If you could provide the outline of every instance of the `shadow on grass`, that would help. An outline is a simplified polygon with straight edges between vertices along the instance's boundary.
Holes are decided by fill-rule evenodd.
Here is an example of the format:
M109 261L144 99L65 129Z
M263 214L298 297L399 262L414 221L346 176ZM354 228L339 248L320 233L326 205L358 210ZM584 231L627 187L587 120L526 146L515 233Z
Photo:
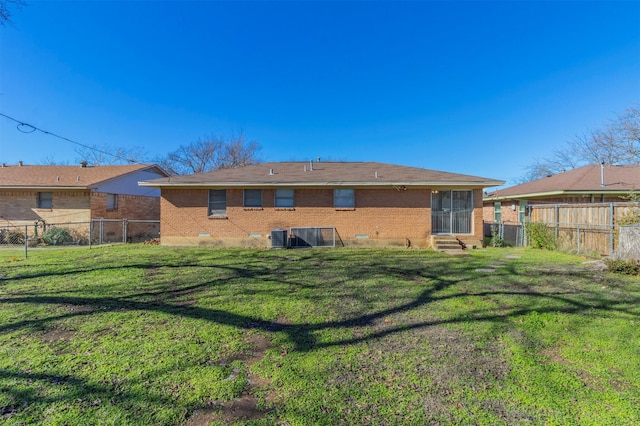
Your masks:
M381 279L395 277L404 280L414 280L427 287L411 301L387 308L337 321L293 324L265 320L258 317L238 314L227 311L167 302L172 299L187 295L198 296L198 291L237 280L253 280L278 281L301 287L305 286L304 279L290 280L277 274L278 267L244 266L216 266L230 275L212 282L207 281L173 288L161 287L153 291L146 291L120 297L87 297L47 295L24 295L0 298L0 303L24 304L69 305L80 309L60 315L0 325L0 333L28 327L40 327L49 322L97 313L127 311L152 311L177 316L205 320L224 325L267 332L285 332L297 351L308 351L330 346L352 344L373 340L393 333L437 325L454 324L472 321L504 321L511 317L524 315L534 311L539 312L579 313L589 310L593 313L599 311L616 312L636 317L640 315L629 308L640 303L640 297L620 301L603 299L599 294L589 295L587 291L560 290L540 292L526 287L509 291L502 290L509 285L501 284L500 288L492 291L447 293L438 295L438 292L452 288L469 277L476 265L457 266L457 273L464 276L456 278L445 278L453 265L437 265L429 270L406 268L382 265L369 265L351 268L344 277L338 278L337 282L374 277ZM412 323L397 327L387 327L383 330L356 338L319 343L314 341L312 334L322 330L370 326L392 315L412 311L431 303L460 298L484 298L492 296L513 296L524 297L531 301L538 299L557 302L554 306L543 307L539 305L515 307L498 314L486 309L471 311L464 311L463 315ZM514 288L519 287L516 269L504 267L502 275L514 283ZM576 271L566 272L567 279L576 279ZM190 263L186 265L175 265L170 267L203 266ZM562 272L555 272L555 280L562 276ZM157 298L150 301L138 300L150 297ZM303 262L305 258L298 258L295 262ZM321 286L309 285L321 291ZM280 296L288 296L285 291ZM138 265L146 268L150 265Z
M594 291L557 286L545 288L541 283L529 284L513 265L506 265L486 278L487 284L482 291L465 291L464 283L480 278L474 270L479 266L478 262L436 257L427 267L397 258L395 264L377 263L367 258L366 253L354 256L360 260L331 272L333 283L321 283L308 279L306 274L313 274L313 267L331 268L334 261L341 260L339 254L297 254L288 258L285 252L282 256L255 260L245 259L235 265L205 265L193 260L177 261L168 265L137 262L119 266L102 266L95 268L71 268L56 273L60 277L87 272L104 271L126 268L141 268L153 275L160 267L166 275L174 268L214 268L223 274L220 278L198 282L160 284L152 289L118 297L84 297L59 293L38 294L36 290L0 298L0 304L33 304L76 307L72 312L0 325L0 334L26 328L41 328L48 323L70 318L107 312L140 311L159 312L173 316L197 319L247 330L258 330L265 333L285 333L295 351L304 352L330 347L370 342L393 334L435 326L473 322L502 322L531 313L588 313L592 316L613 312L632 317L640 316L632 307L640 305L640 297L606 298ZM258 316L244 315L224 310L174 303L175 299L186 296L197 297L213 286L235 285L234 290L248 294L270 291L270 283L318 292L342 290L344 282L366 279L393 287L397 281L422 288L414 298L397 304L391 299L388 308L351 315L343 319L318 323L288 323L284 321L268 321ZM439 318L435 316L399 325L385 323L385 318L418 310L435 303L455 299L468 299L513 296L519 300L502 309L468 309ZM73 388L55 398L75 398L82 393L109 393L113 389L89 384L78 378L7 370L0 370L0 378L35 381L60 381ZM357 337L335 339L331 341L316 341L316 333L326 330L355 329L370 327L365 333L355 333ZM589 272L578 274L573 270L568 272L554 271L554 280L590 280ZM33 400L37 395L22 395L18 391L3 389L17 400ZM153 396L126 393L118 397L133 402ZM41 277L47 273L32 273L9 279L18 280ZM355 298L366 298L361 289L350 295ZM278 289L278 296L288 297L288 289ZM253 283L251 290L240 284L244 282ZM171 404L170 400L157 399L159 404ZM503 281L493 286L498 279Z
M113 387L106 385L93 384L88 381L69 375L59 375L53 374L28 372L4 369L0 369L0 379L12 379L33 384L40 383L43 385L53 385L61 387L63 390L59 392L52 392L52 395L47 396L35 389L42 387L34 387L22 390L17 386L10 389L1 389L5 392L11 393L16 400L23 401L30 403L50 403L66 399L77 400L77 399L88 400L93 396L100 395L113 391ZM150 395L148 392L142 393L131 392L119 390L118 395L118 399L130 401L138 400L145 403L166 404L174 403L171 398L165 398L158 395Z

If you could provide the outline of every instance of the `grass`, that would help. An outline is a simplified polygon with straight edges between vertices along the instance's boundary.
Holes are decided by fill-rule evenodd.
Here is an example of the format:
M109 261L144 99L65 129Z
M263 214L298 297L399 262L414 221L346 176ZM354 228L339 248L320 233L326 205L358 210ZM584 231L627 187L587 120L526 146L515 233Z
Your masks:
M468 257L455 257L426 251L397 249L261 250L122 246L105 248L32 251L26 261L17 253L0 251L0 420L5 424L130 424L177 425L223 424L288 425L325 424L553 424L600 425L639 424L640 413L640 279L595 271L585 266L581 257L547 251L502 249L475 251Z

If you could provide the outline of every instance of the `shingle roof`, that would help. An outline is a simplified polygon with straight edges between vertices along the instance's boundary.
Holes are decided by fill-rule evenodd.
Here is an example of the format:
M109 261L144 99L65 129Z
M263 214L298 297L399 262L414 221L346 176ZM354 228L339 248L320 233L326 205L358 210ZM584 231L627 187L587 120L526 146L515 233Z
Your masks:
M628 165L604 165L601 170L601 165L589 165L565 172L499 190L487 197L492 199L496 198L551 195L564 193L581 192L602 193L619 192L626 192L640 188L640 166ZM601 179L604 175L604 187Z
M13 165L0 167L0 188L87 188L114 178L134 172L158 167L150 164L132 165L86 166L87 167L77 166L37 165Z
M415 186L422 185L437 186L488 187L502 185L504 181L474 176L374 162L273 162L228 169L216 170L211 172L157 179L139 183L143 186L163 187L176 186L290 186L375 186L396 185Z

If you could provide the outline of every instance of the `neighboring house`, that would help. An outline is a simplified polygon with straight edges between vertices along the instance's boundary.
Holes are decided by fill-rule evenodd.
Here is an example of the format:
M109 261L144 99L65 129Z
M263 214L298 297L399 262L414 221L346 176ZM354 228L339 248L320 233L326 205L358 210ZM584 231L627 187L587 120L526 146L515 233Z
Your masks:
M160 213L159 189L138 187L138 181L166 177L166 173L155 165L134 165L88 166L84 163L78 166L34 165L0 165L0 227L32 225L36 222L42 224L85 223L95 219L139 219L158 220Z
M484 188L501 185L504 181L473 176L372 162L275 162L140 182L141 187L161 188L161 243L170 245L187 244L204 244L269 247L274 230L291 230L295 228L334 228L337 245L406 245L426 247L431 244L431 236L442 234L453 235L470 244L479 245L482 238L482 192Z
M490 193L486 193L483 202L484 218L486 222L524 223L527 205L556 204L576 204L620 202L627 200L631 192L640 189L640 166L634 165L615 166L611 165L589 165L522 184L498 190Z

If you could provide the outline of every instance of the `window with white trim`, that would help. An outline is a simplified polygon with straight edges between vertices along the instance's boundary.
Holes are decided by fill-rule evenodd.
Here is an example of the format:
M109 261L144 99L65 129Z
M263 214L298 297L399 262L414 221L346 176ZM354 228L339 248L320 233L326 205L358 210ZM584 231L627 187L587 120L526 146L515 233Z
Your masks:
M209 190L208 216L212 216L222 217L226 216L226 190Z
M244 195L243 206L250 208L262 208L262 189L244 189Z
M494 205L494 222L500 222L501 220L501 202L495 202Z
M294 208L294 189L275 189L275 197L274 204L276 208Z
M354 189L334 189L334 208L354 208L355 204Z

